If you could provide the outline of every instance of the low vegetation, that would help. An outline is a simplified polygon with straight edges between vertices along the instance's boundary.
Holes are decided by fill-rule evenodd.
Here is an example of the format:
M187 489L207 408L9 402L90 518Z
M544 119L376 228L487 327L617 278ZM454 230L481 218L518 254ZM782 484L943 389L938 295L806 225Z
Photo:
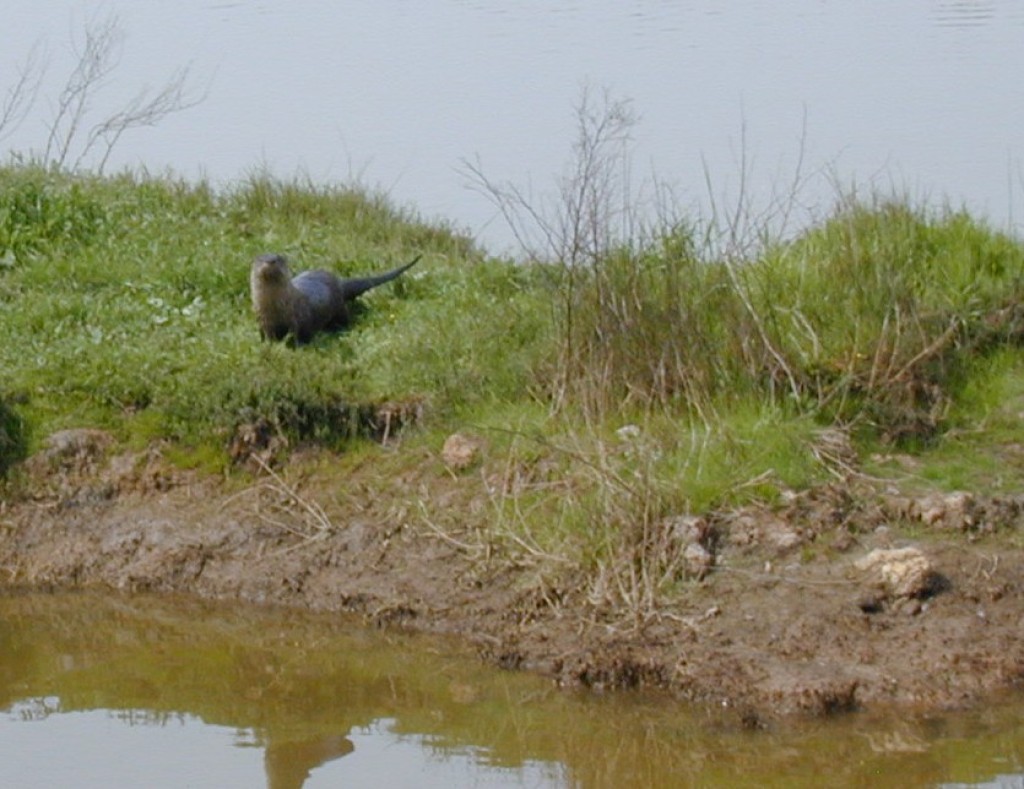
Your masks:
M676 216L648 226L614 208L624 203L614 152L632 121L621 104L594 113L583 104L575 160L553 213L527 205L515 189L491 184L476 167L470 171L526 241L526 220L534 222L542 242L522 262L491 258L453 227L427 221L364 188L281 181L259 173L229 189L130 174L103 176L14 162L0 169L0 471L6 471L58 429L104 427L128 447L164 446L168 457L230 473L253 455L265 474L294 447L312 443L343 453L364 452L384 436L435 448L453 431L475 435L488 447L489 468L482 476L493 506L470 540L427 512L424 525L461 547L582 574L591 597L643 613L687 573L668 544L667 518L785 494L907 452L923 457L920 483L940 487L1009 485L1005 459L992 448L1016 444L1024 378L1018 348L1024 323L1024 247L966 214L891 200L842 200L826 219L785 240L755 227L755 243L739 243L734 220L725 230ZM395 283L370 295L353 329L297 349L261 342L248 303L248 266L255 254L286 253L296 268L329 267L344 275L377 272L422 253L423 263Z
M516 347L537 331L536 310L518 319L527 301L529 272L483 258L467 240L444 228L427 225L377 197L350 189L329 190L256 178L226 194L215 194L207 187L151 179L72 177L33 168L10 168L0 172L0 244L3 267L0 294L5 306L3 362L8 393L20 399L33 436L84 423L112 428L126 440L168 439L192 444L221 443L242 423L262 418L298 438L336 439L331 415L344 405L428 393L442 412L513 390L522 378ZM343 273L369 273L423 252L426 263L397 284L373 296L373 308L361 317L357 334L324 338L301 353L259 342L248 300L248 267L253 255L267 250L282 251L294 259L296 267L329 266Z
M0 170L0 285L3 381L0 445L6 467L58 429L88 425L110 429L126 446L168 442L177 457L226 470L252 450L283 451L310 441L342 452L381 434L380 408L410 409L418 423L405 440L437 444L451 431L483 435L514 482L495 495L487 544L588 570L595 590L638 608L648 605L679 574L658 535L666 516L772 497L848 471L858 458L880 449L929 450L937 465L923 477L953 484L984 463L964 463L964 450L983 431L1013 437L1023 385L1019 357L1024 252L1018 242L959 212L929 210L898 202L841 204L829 219L790 240L765 243L751 258L718 252L688 225L676 223L639 241L617 241L575 260L512 261L489 258L455 230L420 218L365 190L254 178L232 189L133 176L94 177L17 164ZM424 263L395 285L372 295L353 329L298 350L260 342L247 300L247 266L255 253L283 251L300 267L329 266L344 274L379 270L422 252ZM829 447L821 438L837 428L855 443Z

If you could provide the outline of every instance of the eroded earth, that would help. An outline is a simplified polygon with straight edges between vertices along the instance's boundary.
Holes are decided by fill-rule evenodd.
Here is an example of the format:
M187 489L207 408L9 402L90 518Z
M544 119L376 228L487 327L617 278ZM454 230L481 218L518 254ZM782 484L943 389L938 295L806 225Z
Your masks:
M98 430L73 430L51 436L45 449L25 462L0 511L0 580L10 588L61 589L90 587L190 593L205 598L360 612L374 625L456 633L475 645L483 658L503 667L539 672L564 685L608 688L655 687L682 699L732 709L749 726L792 713L817 715L894 705L932 709L971 706L1024 680L1024 552L1020 549L1024 496L982 497L966 493L908 495L890 482L851 474L815 489L785 496L779 504L667 519L661 533L682 569L676 593L641 611L603 603L573 570L551 569L541 558L501 551L480 536L493 497L488 462L470 445L464 471L458 448L402 447L391 452L413 452L390 474L349 469L340 481L326 451L295 452L284 469L259 463L252 476L211 477L179 469L166 461L158 448L119 454L111 437Z

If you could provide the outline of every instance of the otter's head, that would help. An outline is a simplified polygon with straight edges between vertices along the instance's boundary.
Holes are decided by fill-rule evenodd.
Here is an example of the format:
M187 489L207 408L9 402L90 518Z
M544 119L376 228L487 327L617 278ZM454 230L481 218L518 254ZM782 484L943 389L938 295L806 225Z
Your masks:
M263 254L254 259L252 266L252 282L254 286L258 284L269 287L280 285L290 282L291 274L285 258L278 254Z
M291 283L290 271L284 257L276 254L266 254L258 257L252 262L250 281L252 304L264 339L279 340L296 331L295 320L294 287Z

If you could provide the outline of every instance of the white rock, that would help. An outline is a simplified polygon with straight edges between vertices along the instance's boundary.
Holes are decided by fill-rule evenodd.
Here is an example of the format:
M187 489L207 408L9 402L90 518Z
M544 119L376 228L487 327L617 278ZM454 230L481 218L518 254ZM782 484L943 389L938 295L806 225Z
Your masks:
M918 548L908 547L899 549L876 549L857 561L854 566L872 581L881 582L889 593L895 597L922 597L932 588L937 574L931 561Z

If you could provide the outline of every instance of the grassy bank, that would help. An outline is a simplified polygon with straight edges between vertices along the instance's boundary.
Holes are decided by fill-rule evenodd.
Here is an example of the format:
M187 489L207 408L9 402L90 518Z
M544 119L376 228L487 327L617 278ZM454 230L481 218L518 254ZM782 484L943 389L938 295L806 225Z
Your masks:
M1024 252L1020 244L962 213L928 210L899 202L841 203L827 220L789 241L764 243L743 255L722 248L681 220L637 239L577 250L573 257L518 264L488 257L454 229L427 222L366 191L255 178L227 191L154 178L69 176L23 166L0 168L0 386L0 452L6 465L33 450L50 433L66 427L104 427L130 447L162 441L180 457L228 470L238 431L259 424L294 447L311 441L345 453L374 446L359 435L361 415L385 404L413 403L422 417L405 440L434 446L456 429L484 437L492 466L502 468L507 488L494 496L484 541L583 567L608 588L608 578L632 578L623 598L649 597L681 575L663 548L662 522L671 515L775 496L846 472L873 451L928 451L924 478L937 485L1001 484L991 446L1016 441L1024 372L1017 350L1024 325ZM248 302L248 265L254 254L285 252L299 269L325 266L346 275L378 271L422 253L423 262L398 283L371 294L353 330L296 349L260 342Z
M194 445L218 443L240 423L263 417L294 437L333 440L332 415L346 404L428 394L442 413L517 390L526 369L516 349L540 333L538 309L519 314L531 299L530 272L483 259L470 242L449 229L424 223L378 197L357 190L324 189L258 178L220 195L205 186L127 177L104 179L59 176L32 169L0 170L0 296L5 307L1 356L7 394L19 401L33 439L63 427L91 424L112 429L126 440L165 438ZM259 342L248 300L248 266L253 256L264 251L281 251L293 259L296 268L329 267L344 275L376 272L422 252L425 262L394 286L377 292L354 334L322 339L300 353ZM307 422L318 417L326 424L321 432Z

